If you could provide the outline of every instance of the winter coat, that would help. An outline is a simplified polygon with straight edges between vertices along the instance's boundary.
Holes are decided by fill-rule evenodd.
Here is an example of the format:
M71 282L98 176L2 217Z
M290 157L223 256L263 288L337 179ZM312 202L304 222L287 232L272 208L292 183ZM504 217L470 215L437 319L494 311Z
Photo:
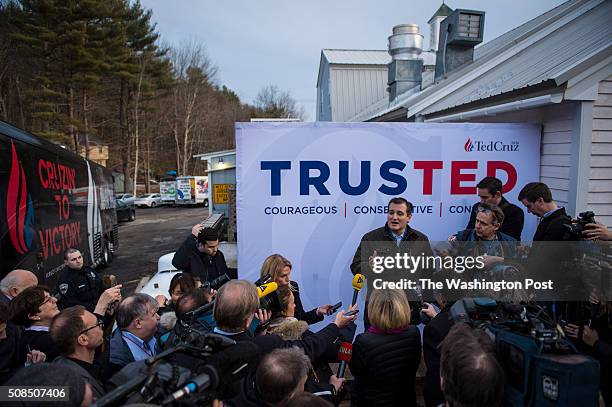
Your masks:
M349 365L351 371L355 378L351 392L351 406L416 406L415 376L421 359L421 344L419 330L412 325L400 333L388 333L383 334L367 332L357 336L353 344L352 356Z

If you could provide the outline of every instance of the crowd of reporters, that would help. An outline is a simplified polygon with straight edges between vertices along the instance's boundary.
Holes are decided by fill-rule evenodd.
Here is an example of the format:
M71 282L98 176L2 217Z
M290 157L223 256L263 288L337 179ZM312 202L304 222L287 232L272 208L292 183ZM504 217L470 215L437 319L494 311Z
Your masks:
M242 406L295 406L338 405L349 393L352 406L419 406L415 380L422 361L426 368L423 397L426 406L493 406L502 405L505 373L486 334L461 323L454 323L449 312L450 301L441 294L418 310L402 290L375 290L370 294L364 312L367 316L365 332L356 334L357 305L336 311L330 303L305 311L297 282L291 279L292 263L280 254L269 255L262 264L259 284L237 279L237 271L227 267L215 232L198 224L177 252L172 264L185 271L172 277L167 296L154 297L138 293L122 298L120 285L105 287L97 272L83 265L81 252L72 248L65 252L65 269L61 274L56 291L38 284L35 274L25 270L13 270L0 283L0 384L18 386L70 386L68 405L83 406L110 399L137 376L150 374L156 361L170 364L170 373L157 375L159 381L177 392L164 396L167 405L204 385L195 379L206 376L207 380L218 375L217 389L206 402L215 405ZM477 185L481 202L475 205L466 231L453 235L458 240L520 240L524 212L503 197L499 180L487 177ZM518 196L529 212L542 218L534 240L561 240L562 224L572 221L554 202L548 188L542 183L528 184ZM363 239L388 240L399 248L402 241L411 239L428 243L426 235L409 227L413 206L401 197L390 201L386 226L368 234ZM612 353L607 330L600 337L598 329L567 324L565 332L601 362L602 372L610 368ZM335 373L329 364L338 362L342 343L352 343L352 355L347 364L354 378L349 389L342 374ZM612 234L602 224L592 224L584 230L585 238L612 240ZM274 300L262 301L262 293L268 285L261 282L275 283ZM358 248L351 269L357 274L364 263ZM115 405L142 401L142 393L139 398L114 398ZM313 332L311 326L327 318L332 321ZM607 305L603 304L601 318L610 318ZM609 395L602 387L604 398L610 403ZM184 351L171 353L182 346Z

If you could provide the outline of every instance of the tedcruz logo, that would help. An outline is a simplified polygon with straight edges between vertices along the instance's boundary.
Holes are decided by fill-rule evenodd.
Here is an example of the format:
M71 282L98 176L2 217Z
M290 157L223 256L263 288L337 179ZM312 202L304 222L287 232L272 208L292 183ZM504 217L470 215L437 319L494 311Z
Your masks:
M12 144L12 152L11 169L8 186L6 215L7 219L10 239L14 247L19 254L25 254L32 245L33 237L34 211L31 196L27 191L26 181L23 168L19 160L14 144Z
M512 152L519 151L519 141L513 141L509 143L505 143L501 141L489 141L489 142L478 140L472 142L471 138L468 138L467 142L464 145L464 150L467 152L475 151L482 152L500 152L505 151Z
M464 146L465 151L468 152L472 151L474 148L474 147L470 138L468 138L468 139Z

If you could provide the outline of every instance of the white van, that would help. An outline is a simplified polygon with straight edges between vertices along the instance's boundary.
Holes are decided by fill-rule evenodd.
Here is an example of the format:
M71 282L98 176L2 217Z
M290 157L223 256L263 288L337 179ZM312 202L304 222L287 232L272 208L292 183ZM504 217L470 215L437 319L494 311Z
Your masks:
M175 204L176 198L176 181L161 181L159 184L160 188L161 202L164 205L171 205Z
M177 177L176 182L176 198L175 202L180 205L202 205L208 208L209 204L209 190L208 177L204 176L186 176L182 177Z

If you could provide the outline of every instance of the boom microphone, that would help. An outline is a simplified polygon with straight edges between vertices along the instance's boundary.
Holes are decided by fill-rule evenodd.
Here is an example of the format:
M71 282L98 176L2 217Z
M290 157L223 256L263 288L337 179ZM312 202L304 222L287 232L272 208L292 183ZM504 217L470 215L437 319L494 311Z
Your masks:
M207 365L202 368L202 373L189 381L185 386L168 396L162 403L162 405L167 405L181 399L185 396L209 388L216 388L219 383L219 376L217 372L217 369L210 365Z
M260 299L270 294L278 289L278 284L275 282L270 282L270 283L262 285L257 287L258 289L258 294Z
M238 393L237 389L233 389L233 384L237 383L251 371L259 360L259 350L258 346L251 342L245 341L241 341L230 347L209 357L204 365L196 366L195 371L200 374L192 379L184 386L167 397L161 405L167 405L179 400L187 395L207 389L216 390L219 394L219 398L228 399L235 397Z
M355 275L352 281L352 286L354 290L351 306L355 305L357 301L358 294L364 284L365 278L362 274L355 274Z
M337 378L343 378L345 373L346 364L351 361L352 351L352 344L348 342L342 342L338 354L339 365L337 373Z

